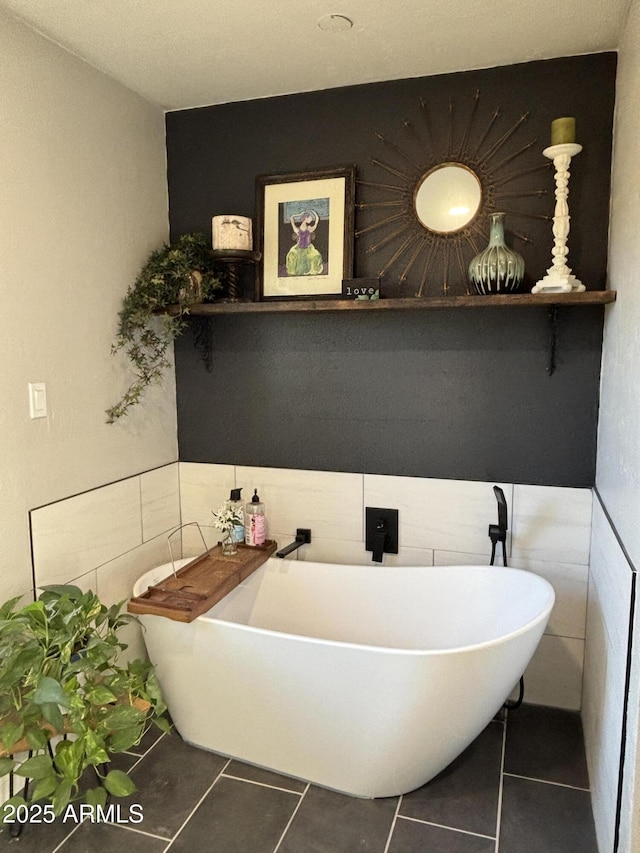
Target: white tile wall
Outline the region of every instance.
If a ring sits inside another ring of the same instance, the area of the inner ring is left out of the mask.
[[[587,651],[585,663],[583,708],[582,715],[596,829],[601,850],[613,850],[613,836],[617,803],[617,792],[624,704],[632,571],[603,512],[598,500],[594,500],[587,628]]]
[[[37,586],[54,583],[63,583],[95,568],[142,543],[142,516],[139,477],[134,477],[34,510],[31,514],[33,555]]]
[[[579,710],[581,706],[583,667],[585,645],[584,640],[544,635],[525,673],[526,702],[574,710]]]
[[[120,556],[179,523],[180,511],[178,480],[178,464],[174,463],[31,511],[32,542],[36,582],[38,586],[51,583],[62,583],[78,577]]]
[[[510,559],[510,566],[531,571],[544,577],[554,588],[556,599],[553,611],[550,618],[547,633],[560,637],[584,640],[586,628],[586,610],[588,583],[588,566],[569,564],[559,562],[517,558]]]
[[[298,559],[305,561],[331,562],[349,565],[366,565],[372,563],[372,553],[365,550],[365,544],[363,540],[357,542],[318,538],[313,538],[311,544],[298,552]],[[385,554],[383,558],[383,565],[390,566],[433,566],[433,551],[429,549],[423,549],[404,547],[399,547],[399,554]]]
[[[83,592],[92,591],[97,594],[97,571],[94,569],[76,578],[71,578],[65,581],[80,588]]]
[[[526,558],[589,566],[589,556],[592,498],[591,490],[540,486],[515,485],[513,493],[512,536],[512,554],[514,558]]]
[[[129,596],[134,579],[150,566],[168,561],[167,535],[180,522],[199,522],[208,547],[219,541],[220,533],[212,524],[211,510],[219,507],[234,487],[241,487],[246,501],[256,487],[266,506],[268,533],[281,547],[293,541],[298,526],[312,529],[312,543],[294,554],[294,559],[369,564],[372,556],[364,546],[364,512],[366,505],[399,509],[400,554],[384,556],[385,565],[415,565],[488,563],[491,547],[486,530],[498,520],[492,483],[469,482],[318,471],[310,471],[180,462],[32,512],[33,553],[38,583],[64,582],[81,575],[81,582],[97,582],[98,592],[108,604]],[[510,565],[534,571],[546,577],[556,589],[557,602],[546,634],[526,674],[527,701],[567,708],[580,708],[583,665],[591,496],[588,490],[502,484],[510,511],[508,551]],[[204,549],[197,527],[188,526],[174,538],[176,556],[198,554]],[[131,631],[132,655],[141,653],[139,633]]]
[[[295,531],[297,527],[309,528],[320,538],[361,541],[363,536],[362,505],[362,476],[357,474],[335,472],[246,467],[238,466],[236,470],[237,486],[244,486],[243,495],[244,500],[249,502],[255,488],[266,507],[266,513],[269,529],[275,531]]]
[[[172,537],[172,547],[174,558],[199,556],[205,549],[213,548],[221,539],[221,531],[214,527],[196,523],[186,523],[183,527],[181,533],[181,539],[176,537]]]
[[[130,598],[134,584],[139,577],[151,568],[169,562],[169,555],[165,536],[161,535],[101,566],[96,570],[97,580],[97,592],[103,602],[109,606],[123,601]]]
[[[140,477],[143,541],[148,541],[167,530],[177,526],[180,522],[179,475],[178,465],[176,463],[143,473]]]
[[[487,534],[489,524],[497,524],[497,506],[493,491],[493,485],[500,485],[504,491],[508,506],[512,506],[512,486],[503,484],[375,475],[364,475],[364,506],[397,508],[399,512],[399,537],[401,546],[442,550],[454,550],[490,556],[491,544]],[[509,540],[506,547],[509,554]]]
[[[235,466],[212,464],[190,463],[180,462],[179,467],[181,518],[183,523],[195,521],[205,526],[211,526],[213,522],[211,512],[219,508],[225,500],[229,498],[231,489],[235,488]],[[242,496],[246,500],[245,489]]]

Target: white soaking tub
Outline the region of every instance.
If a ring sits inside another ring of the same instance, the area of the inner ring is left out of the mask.
[[[177,730],[188,743],[348,794],[368,798],[396,795],[415,789],[434,777],[470,744],[496,714],[522,675],[540,640],[555,599],[549,582],[527,571],[498,567],[395,567],[335,565],[272,558],[208,612],[188,624],[153,615],[142,615],[144,638]],[[146,573],[135,585],[134,596],[171,572],[170,563]]]

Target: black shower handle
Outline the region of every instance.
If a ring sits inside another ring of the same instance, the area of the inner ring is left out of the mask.
[[[498,505],[498,527],[506,533],[508,526],[508,516],[507,505],[504,493],[501,487],[495,485],[493,489]]]

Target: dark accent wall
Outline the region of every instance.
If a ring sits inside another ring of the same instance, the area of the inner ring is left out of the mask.
[[[181,460],[591,487],[594,477],[603,308],[565,308],[559,314],[557,368],[551,377],[547,372],[551,331],[548,312],[543,308],[405,312],[221,316],[211,319],[213,370],[208,373],[189,333],[176,343],[179,445]],[[479,120],[485,121],[500,107],[496,128],[504,132],[528,111],[528,121],[515,133],[502,153],[509,156],[530,140],[537,140],[530,153],[514,159],[537,166],[549,141],[551,119],[574,114],[583,151],[572,163],[570,265],[590,290],[605,287],[612,121],[615,89],[615,54],[600,54],[434,77],[374,84],[170,113],[166,116],[171,238],[196,229],[209,234],[212,214],[231,212],[254,215],[254,177],[258,174],[301,171],[355,162],[360,180],[380,181],[383,177],[371,158],[393,162],[375,132],[403,145],[402,120],[420,121],[420,98],[425,100],[441,146],[452,103],[454,138],[465,125],[464,113],[480,89]],[[553,176],[550,168],[523,176],[515,189],[548,188],[547,196],[512,203],[513,209],[537,215],[508,217],[508,241],[526,258],[528,290],[551,263],[551,222],[536,217],[553,214]],[[362,238],[356,242],[356,277],[375,277],[383,262]],[[411,295],[416,285],[391,273],[382,284],[389,295]],[[459,275],[449,292],[465,293],[466,285]],[[429,283],[429,293],[440,294],[440,281]],[[356,199],[366,198],[367,188],[357,187]]]

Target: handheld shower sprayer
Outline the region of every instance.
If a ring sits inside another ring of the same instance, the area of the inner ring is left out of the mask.
[[[496,553],[496,547],[498,542],[502,543],[503,565],[507,566],[506,540],[508,525],[508,515],[506,499],[503,490],[498,486],[494,486],[493,489],[497,502],[498,508],[498,525],[489,525],[488,534],[492,543],[492,551],[490,564],[494,565]]]

